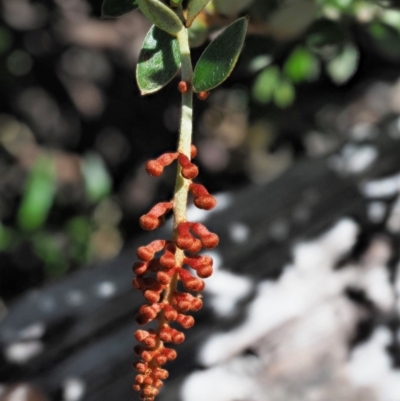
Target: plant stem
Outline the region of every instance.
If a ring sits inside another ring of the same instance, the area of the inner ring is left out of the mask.
[[[190,159],[193,125],[192,119],[193,115],[193,92],[191,84],[193,73],[189,44],[188,31],[185,27],[177,35],[180,50],[182,67],[181,74],[182,80],[186,82],[188,88],[187,92],[182,94],[182,100],[181,121],[177,151],[184,154]],[[173,226],[173,238],[176,239],[177,235],[177,228],[180,223],[187,220],[186,214],[187,208],[187,203],[190,181],[182,177],[180,164],[177,162],[177,171],[173,202],[173,213],[174,217]],[[175,274],[164,294],[163,301],[170,304],[177,284],[177,275]],[[177,266],[182,266],[184,255],[183,251],[177,248],[175,255]],[[161,320],[160,325],[164,324],[164,319]]]
[[[192,142],[193,92],[191,84],[192,80],[193,72],[190,53],[188,33],[188,29],[184,28],[178,33],[177,38],[180,50],[182,70],[181,72],[182,80],[187,83],[187,92],[182,94],[182,100],[181,121],[178,145],[178,152],[185,154],[190,160],[191,144]],[[174,239],[176,235],[177,226],[182,222],[186,221],[186,215],[188,192],[190,181],[183,178],[181,174],[181,168],[178,164],[175,188],[174,192],[173,205],[174,221],[173,225],[174,231]],[[177,262],[180,262],[183,257],[183,251],[177,250]]]

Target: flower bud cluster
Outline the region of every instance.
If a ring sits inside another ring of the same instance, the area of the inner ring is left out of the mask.
[[[210,256],[196,255],[203,248],[208,249],[217,246],[219,239],[217,235],[211,232],[201,223],[184,221],[177,222],[173,240],[155,240],[145,246],[139,247],[137,251],[138,262],[133,265],[134,278],[133,286],[142,292],[147,303],[141,306],[135,320],[140,326],[156,320],[156,329],[136,330],[135,337],[139,343],[134,350],[141,359],[133,365],[138,372],[133,388],[140,393],[142,399],[148,401],[154,400],[168,375],[168,371],[162,368],[164,364],[175,359],[177,355],[174,349],[166,347],[166,343],[179,344],[183,342],[185,337],[183,332],[171,326],[187,329],[193,326],[196,320],[187,313],[198,311],[202,306],[202,301],[198,293],[204,289],[205,285],[203,279],[209,277],[213,271],[213,261]],[[177,152],[164,154],[158,158],[147,163],[146,170],[152,176],[160,176],[164,168],[176,160],[179,164],[182,177],[189,181],[188,188],[194,199],[194,204],[201,209],[209,210],[216,206],[216,201],[203,186],[192,182],[198,173],[198,169],[185,154]],[[163,224],[166,213],[174,210],[174,201],[157,203],[149,212],[140,218],[140,226],[146,230],[155,230]],[[196,148],[192,145],[191,158],[196,156]],[[184,291],[178,291],[177,285],[180,280]],[[193,273],[185,268],[191,268]]]

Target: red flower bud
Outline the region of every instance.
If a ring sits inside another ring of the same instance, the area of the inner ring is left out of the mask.
[[[193,297],[191,294],[183,293],[176,292],[173,297],[173,302],[174,304],[180,312],[186,312],[190,310],[191,308],[191,304]]]
[[[200,223],[192,223],[190,227],[193,232],[200,237],[202,244],[205,248],[213,248],[217,246],[219,242],[219,237],[214,233],[209,232],[205,226]]]
[[[182,153],[180,153],[178,158],[178,162],[179,162],[182,168],[181,172],[183,177],[187,179],[194,179],[198,174],[198,170],[197,166],[194,165],[187,156]]]
[[[149,175],[153,177],[157,177],[161,175],[163,172],[164,166],[156,160],[152,160],[147,162],[145,167],[146,171]]]
[[[135,337],[138,342],[143,342],[143,340],[149,336],[149,332],[145,330],[137,330],[135,333]]]
[[[196,146],[192,144],[191,147],[191,159],[195,158],[197,154],[197,150]]]
[[[175,269],[171,269],[168,271],[159,271],[157,274],[157,279],[160,284],[164,285],[168,285],[170,282],[175,272]]]
[[[168,244],[163,254],[160,259],[160,262],[163,267],[170,269],[174,268],[176,264],[175,253],[176,249],[175,244]]]
[[[213,269],[212,270],[213,261],[211,257],[207,256],[200,256],[196,255],[194,256],[185,258],[184,263],[192,267],[197,273],[200,278],[206,278],[210,276],[211,276]]]
[[[167,363],[167,359],[165,355],[157,355],[155,358],[155,360],[157,364],[157,365],[161,366]]]
[[[216,205],[216,199],[212,196],[209,193],[203,185],[197,184],[192,183],[189,188],[189,189],[194,196],[194,202],[197,207],[201,209],[208,210],[209,210],[213,209]]]
[[[185,93],[188,91],[188,83],[184,81],[180,81],[178,85],[178,89],[180,93],[184,94]]]
[[[182,280],[184,287],[189,291],[199,292],[203,290],[205,286],[204,282],[201,279],[193,277],[188,271],[183,269],[179,269],[179,275]]]
[[[166,241],[164,240],[157,240],[153,241],[149,244],[145,246],[139,247],[137,250],[137,257],[141,260],[147,262],[153,259],[155,255],[155,253],[160,251],[165,248]]]
[[[139,222],[141,226],[144,230],[153,230],[157,228],[162,224],[164,220],[163,218],[166,213],[171,210],[173,206],[172,202],[160,202],[153,207],[148,213],[144,215],[140,218]]]
[[[154,387],[157,388],[161,388],[163,386],[163,382],[161,380],[157,379],[156,379],[153,384]]]
[[[163,369],[157,368],[153,370],[153,376],[157,379],[166,380],[164,379],[168,378],[168,371],[167,371]]]
[[[177,230],[178,235],[176,240],[177,246],[181,249],[186,250],[190,248],[193,245],[194,239],[189,230],[190,226],[190,222],[183,222],[178,225]]]
[[[147,272],[148,268],[148,263],[144,262],[136,262],[132,267],[133,272],[139,276],[141,276],[145,274]]]
[[[209,95],[209,92],[207,91],[202,91],[198,93],[197,94],[198,99],[203,101],[207,99]]]
[[[193,326],[195,322],[194,318],[192,316],[182,315],[184,314],[179,314],[176,320],[183,328],[187,329]]]
[[[175,350],[168,348],[164,348],[162,352],[166,356],[167,360],[171,361],[176,359],[177,355],[177,352]]]
[[[142,229],[147,231],[151,231],[156,229],[162,225],[162,224],[159,218],[157,217],[146,214],[140,217],[139,223]]]
[[[145,290],[143,294],[145,298],[148,302],[153,303],[159,302],[160,298],[160,293],[152,290]]]
[[[164,315],[165,317],[168,321],[172,321],[176,320],[177,316],[178,316],[178,312],[170,305],[165,305],[163,311],[164,311]]]
[[[147,172],[150,176],[157,177],[161,175],[163,171],[164,167],[165,167],[169,165],[178,157],[178,152],[173,152],[175,153],[165,153],[158,158],[154,160],[152,160],[146,163],[146,167],[145,167]]]
[[[147,363],[137,362],[136,361],[133,366],[137,371],[143,374],[147,372],[148,367]]]
[[[190,310],[195,311],[197,311],[201,309],[203,305],[203,303],[201,299],[196,297],[192,299],[190,307]]]

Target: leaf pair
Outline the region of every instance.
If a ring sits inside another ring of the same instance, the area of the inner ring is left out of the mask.
[[[218,86],[228,78],[236,64],[242,48],[248,24],[248,19],[244,17],[239,19],[226,28],[205,50],[201,56],[194,71],[192,85],[195,92],[208,91]],[[160,27],[153,26],[145,38],[139,58],[139,62],[137,68],[137,82],[142,94],[149,94],[158,91],[172,80],[180,68],[180,54],[177,39],[160,29]]]
[[[147,0],[143,1],[135,0],[104,0],[102,7],[102,17],[118,17],[135,10],[139,7],[149,20],[153,22],[157,26],[163,29],[157,22],[161,16],[161,23],[166,18],[170,20],[175,27],[177,23],[175,16],[174,18],[175,13],[158,0]],[[190,27],[192,23],[197,16],[211,0],[189,0],[187,8],[187,15],[186,26]],[[166,31],[169,32],[168,28]]]

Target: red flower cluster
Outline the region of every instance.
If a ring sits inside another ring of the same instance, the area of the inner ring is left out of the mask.
[[[141,359],[133,365],[138,372],[133,389],[139,391],[142,400],[153,401],[169,374],[162,366],[168,361],[174,360],[177,355],[175,350],[165,347],[165,343],[179,344],[185,340],[184,333],[170,326],[175,322],[182,328],[187,329],[193,326],[195,321],[187,312],[199,310],[202,306],[201,297],[190,294],[202,291],[205,285],[202,279],[211,276],[213,269],[213,261],[210,256],[196,255],[202,248],[214,248],[219,242],[218,236],[208,231],[204,225],[193,222],[183,221],[178,223],[174,232],[174,241],[156,240],[147,245],[138,248],[137,255],[140,261],[133,264],[133,270],[136,276],[133,280],[133,286],[142,291],[147,303],[140,307],[136,320],[138,324],[143,325],[155,320],[158,326],[154,329],[136,331],[135,338],[140,344],[135,347],[135,352]],[[147,162],[146,169],[151,176],[160,176],[164,168],[177,159],[182,176],[188,180],[194,179],[198,173],[198,168],[182,153],[164,153],[160,158]],[[154,230],[162,225],[165,215],[174,208],[174,201],[159,203],[140,219],[140,226],[146,230]],[[216,206],[216,201],[202,185],[190,183],[189,190],[193,196],[195,205],[202,209],[209,210]],[[180,280],[186,292],[177,291],[177,285]],[[196,148],[192,145],[191,158],[196,156]],[[192,268],[197,273],[196,278],[185,266]]]

